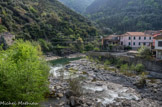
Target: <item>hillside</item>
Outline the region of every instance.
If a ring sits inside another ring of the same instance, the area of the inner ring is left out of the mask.
[[[13,33],[17,35],[16,37],[18,38],[22,38],[26,40],[29,40],[40,41],[45,51],[56,50],[54,49],[60,47],[58,48],[64,47],[65,48],[75,41],[80,37],[84,39],[85,39],[90,36],[96,36],[97,32],[95,28],[91,24],[88,20],[66,7],[56,0],[0,0],[0,16],[2,20],[2,24],[0,26],[0,32],[8,31]]]
[[[86,13],[89,18],[95,21],[102,27],[110,28],[112,30],[108,30],[114,33],[116,32],[120,34],[121,33],[128,31],[134,31],[153,30],[157,30],[162,29],[162,20],[161,22],[162,16],[162,0],[96,0],[86,9]]]
[[[94,0],[58,0],[68,7],[79,13],[84,13],[86,9]]]

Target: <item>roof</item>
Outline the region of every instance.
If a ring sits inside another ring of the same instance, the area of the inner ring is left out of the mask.
[[[128,32],[122,35],[123,36],[146,36],[151,37],[152,35],[144,33],[145,32]]]
[[[157,36],[153,38],[155,39],[162,39],[162,34],[161,35],[157,35]]]
[[[116,38],[114,37],[119,37],[119,35],[109,35],[109,36],[102,38],[105,39],[109,39],[110,40]]]
[[[153,35],[160,33],[160,31],[148,30],[147,30],[143,33]]]

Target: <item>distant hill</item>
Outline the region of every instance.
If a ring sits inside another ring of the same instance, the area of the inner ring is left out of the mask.
[[[84,13],[86,9],[94,0],[58,0],[68,7],[79,13]]]
[[[122,33],[128,31],[134,31],[153,30],[157,30],[162,29],[162,0],[95,0],[88,8],[87,6],[86,12],[87,16],[98,23],[100,27],[108,28],[112,29],[109,31],[116,33]]]
[[[22,38],[26,40],[31,40],[38,41],[40,40],[44,46],[44,47],[48,49],[46,42],[50,43],[53,46],[60,46],[68,47],[69,43],[63,43],[66,41],[74,41],[78,39],[78,37],[80,37],[84,39],[90,36],[96,36],[97,34],[96,28],[92,25],[90,21],[73,11],[66,7],[62,4],[56,0],[0,0],[0,16],[2,20],[2,24],[0,24],[0,32],[2,32],[7,31],[12,32],[18,36],[15,37],[20,38]],[[65,38],[67,39],[69,40],[65,40]]]

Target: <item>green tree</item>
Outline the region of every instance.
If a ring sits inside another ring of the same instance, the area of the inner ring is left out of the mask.
[[[0,33],[6,32],[7,30],[7,28],[5,26],[1,25],[0,26]]]
[[[83,52],[84,48],[83,39],[80,37],[78,37],[76,47],[77,50],[78,48],[78,52]]]
[[[43,100],[44,96],[45,93],[48,92],[48,75],[49,67],[45,61],[43,59],[41,55],[41,52],[39,51],[37,46],[33,46],[32,43],[28,42],[29,41],[24,42],[21,40],[17,41],[11,47],[4,51],[1,51],[0,54],[0,101],[7,101],[14,102],[21,101],[26,102],[24,101],[33,102],[38,102],[42,100]]]
[[[151,59],[151,54],[152,56],[150,49],[147,47],[142,45],[140,49],[139,48],[138,53],[139,51],[138,56],[149,59],[150,57]]]

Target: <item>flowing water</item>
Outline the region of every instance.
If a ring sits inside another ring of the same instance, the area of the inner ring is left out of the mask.
[[[89,95],[92,95],[88,97],[95,97],[97,100],[97,102],[101,102],[103,105],[110,104],[116,102],[116,99],[120,99],[135,100],[139,100],[140,98],[140,96],[136,93],[134,89],[129,87],[125,87],[119,84],[108,81],[100,81],[92,82],[84,80],[82,88],[85,95],[91,94]],[[65,65],[61,64],[58,64],[52,67],[51,68],[50,72],[54,79],[59,78],[65,79],[76,78],[82,75],[83,75],[82,70],[80,70],[80,69],[82,65],[75,63],[75,62],[73,58],[73,60],[74,61],[67,65],[69,65],[74,68],[79,70],[78,71],[78,72],[74,74],[70,75],[72,74],[66,69]],[[89,78],[91,76],[95,76],[91,74],[86,77]],[[86,70],[85,68],[84,70]],[[97,85],[98,84],[100,85]]]

